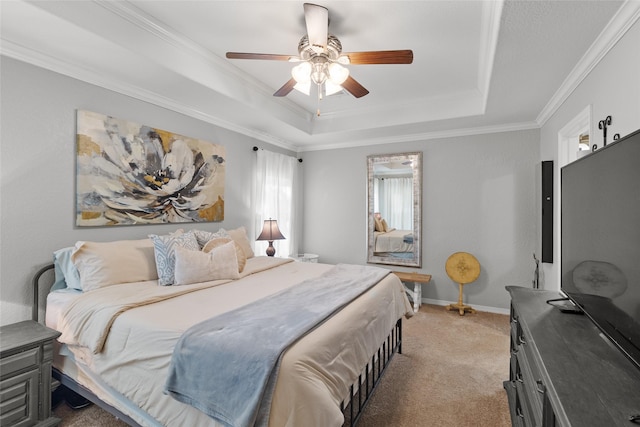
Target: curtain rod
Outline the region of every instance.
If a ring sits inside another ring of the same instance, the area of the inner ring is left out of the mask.
[[[252,150],[255,152],[262,148],[260,148],[256,146],[253,146]],[[301,163],[303,162],[303,159],[301,158],[297,158],[298,162]]]

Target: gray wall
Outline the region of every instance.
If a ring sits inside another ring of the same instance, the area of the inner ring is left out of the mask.
[[[607,139],[610,143],[615,133],[624,136],[640,128],[640,20],[635,23],[579,85],[541,128],[541,160],[555,160],[556,164],[554,203],[559,207],[560,199],[558,154],[558,132],[590,105],[592,111],[591,124],[591,142],[602,146],[603,134],[598,127],[598,122],[612,115],[612,123],[608,130]],[[554,253],[554,264],[542,264],[542,286],[546,289],[560,289],[559,269],[560,257],[559,232],[559,219],[556,211],[554,219],[554,234],[557,238]]]
[[[195,228],[193,225],[150,225],[107,228],[75,228],[75,155],[76,109],[90,110],[223,145],[226,152],[225,221],[217,223],[199,223],[196,228],[215,230],[219,228],[252,227],[249,205],[255,156],[252,150],[254,145],[281,152],[281,150],[250,138],[180,114],[95,86],[2,56],[1,76],[2,94],[0,107],[2,115],[0,158],[1,169],[0,198],[0,291],[1,306],[0,325],[29,318],[31,306],[31,276],[37,269],[51,261],[53,250],[72,245],[78,240],[104,241],[122,239],[144,238],[151,233],[165,233],[178,228]]]
[[[505,309],[509,308],[509,297],[503,286],[511,284],[531,286],[535,267],[532,254],[535,250],[536,218],[535,208],[536,168],[539,157],[539,134],[537,130],[529,130],[423,141],[304,153],[305,181],[304,247],[306,251],[319,254],[321,262],[366,264],[367,190],[366,155],[422,151],[423,155],[423,217],[422,222],[423,256],[421,269],[396,268],[400,270],[415,271],[433,275],[431,283],[423,286],[423,298],[441,301],[458,301],[458,286],[449,279],[444,269],[446,259],[454,252],[463,251],[474,254],[481,264],[481,275],[477,281],[465,286],[465,302],[481,306]]]
[[[434,275],[432,283],[424,287],[424,298],[454,302],[457,298],[457,288],[444,273],[444,260],[455,251],[472,252],[482,264],[482,273],[477,282],[466,286],[467,303],[507,309],[506,284],[530,285],[533,276],[535,167],[539,157],[537,131],[522,131],[398,144],[304,153],[304,228],[301,250],[319,254],[322,262],[366,264],[366,155],[418,150],[424,152],[423,213],[423,272]],[[80,240],[103,241],[143,237],[151,233],[165,233],[179,226],[169,225],[79,229],[74,226],[75,205],[75,110],[87,109],[225,145],[227,160],[225,222],[201,224],[198,228],[212,229],[251,226],[249,206],[255,156],[250,147],[256,145],[278,151],[282,150],[215,126],[153,105],[27,64],[3,57],[1,71],[2,97],[0,209],[0,325],[29,318],[31,302],[30,278],[37,269],[50,261],[52,252]]]

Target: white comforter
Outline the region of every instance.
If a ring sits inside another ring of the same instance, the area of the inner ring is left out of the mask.
[[[411,230],[397,230],[393,230],[388,232],[375,232],[375,252],[409,252],[413,251],[413,243],[407,243],[405,240],[405,236],[411,236],[413,235]]]
[[[158,298],[157,293],[182,292],[178,286],[172,291],[158,291],[155,282],[117,285],[102,294],[99,299],[122,301],[116,304],[97,305],[90,292],[76,299],[57,319],[57,326],[77,361],[100,376],[105,382],[165,426],[216,426],[214,421],[194,408],[176,401],[162,392],[173,348],[180,335],[192,325],[323,273],[333,266],[325,264],[286,262],[277,258],[257,257],[249,260],[243,279],[229,282],[218,281],[194,286],[197,290],[167,298]],[[348,396],[348,387],[356,380],[360,370],[383,341],[398,318],[412,315],[412,310],[401,283],[395,275],[389,275],[373,288],[295,344],[284,355],[274,395],[270,419],[270,426],[339,426],[344,419],[338,405]],[[146,286],[155,302],[150,304],[134,302]],[[152,424],[124,407],[120,407],[124,412],[142,425]],[[112,319],[95,311],[116,314]],[[190,291],[189,286],[181,287]]]

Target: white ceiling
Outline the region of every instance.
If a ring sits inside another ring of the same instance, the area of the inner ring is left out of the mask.
[[[539,127],[640,14],[640,1],[432,1],[321,1],[329,10],[329,30],[341,40],[344,52],[402,49],[413,49],[415,62],[409,65],[349,65],[351,75],[371,92],[359,100],[345,92],[323,99],[319,104],[321,115],[317,117],[318,99],[294,91],[283,99],[271,95],[290,78],[290,62],[225,59],[226,51],[287,54],[297,55],[297,43],[305,31],[302,1],[135,1],[0,1],[2,54],[154,103],[288,149],[301,151],[426,139],[454,135]]]

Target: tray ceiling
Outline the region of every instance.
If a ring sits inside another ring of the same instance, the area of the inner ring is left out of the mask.
[[[297,55],[297,43],[306,32],[301,1],[22,1],[0,2],[2,54],[150,102],[295,151],[303,151],[424,139],[452,135],[539,127],[602,54],[638,16],[638,3],[617,1],[327,1],[319,3],[329,9],[329,30],[341,40],[344,52],[399,49],[413,49],[415,62],[409,65],[349,65],[351,75],[371,92],[359,100],[344,92],[319,100],[294,91],[283,99],[271,95],[289,79],[293,64],[279,61],[226,60],[226,51],[289,54]]]

